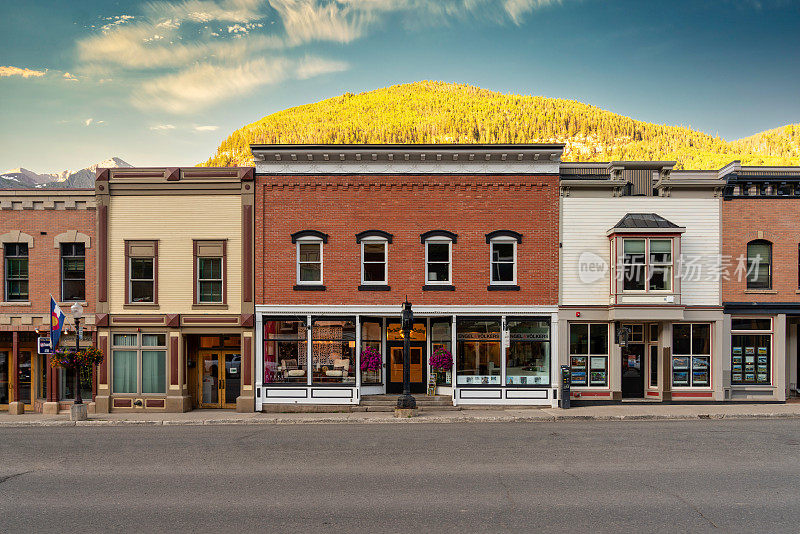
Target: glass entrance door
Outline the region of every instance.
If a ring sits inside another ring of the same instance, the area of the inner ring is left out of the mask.
[[[32,401],[33,395],[32,388],[34,385],[33,378],[34,374],[33,363],[30,351],[19,351],[18,377],[19,387],[19,400],[24,403],[27,407],[32,407]]]
[[[623,350],[622,357],[622,398],[643,398],[644,394],[644,376],[643,365],[645,350],[645,345],[642,343],[631,343]]]
[[[237,398],[240,394],[241,376],[241,357],[239,353],[215,351],[200,354],[200,366],[199,403],[202,408],[235,408]]]
[[[410,384],[412,393],[421,393],[425,391],[425,359],[423,358],[424,346],[413,343],[410,347]],[[389,379],[387,385],[387,392],[392,393],[402,393],[403,375],[403,345],[389,345]]]

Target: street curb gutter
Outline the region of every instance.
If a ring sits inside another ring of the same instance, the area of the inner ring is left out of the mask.
[[[800,419],[800,414],[790,413],[772,413],[770,414],[698,414],[632,415],[569,415],[531,416],[459,416],[445,417],[434,415],[421,416],[412,418],[359,418],[347,419],[326,417],[297,419],[273,417],[238,419],[156,420],[116,420],[100,419],[81,421],[57,420],[31,421],[0,421],[0,428],[45,427],[109,427],[132,426],[222,426],[243,425],[247,426],[264,425],[340,424],[439,423],[485,423],[518,422],[603,421],[639,421],[702,420],[706,419],[719,420],[756,419]]]

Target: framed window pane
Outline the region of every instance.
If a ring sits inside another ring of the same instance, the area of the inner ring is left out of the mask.
[[[646,269],[645,265],[631,264],[626,264],[624,267],[624,273],[623,286],[624,290],[645,290],[646,274]]]
[[[132,280],[153,280],[153,268],[154,262],[153,258],[131,258],[131,271],[130,276]]]
[[[364,263],[363,267],[364,277],[364,282],[386,282],[385,271],[385,263]]]
[[[492,243],[492,262],[514,262],[514,243]]]
[[[142,351],[142,393],[166,393],[166,351]]]
[[[772,335],[766,334],[753,335],[747,334],[737,334],[731,336],[731,380],[733,384],[760,384],[767,385],[771,383],[771,353]]]
[[[589,324],[570,324],[570,354],[588,354],[589,342],[589,335],[588,337],[589,328]]]
[[[673,324],[673,354],[687,355],[691,354],[691,324]]]
[[[449,243],[427,243],[428,251],[428,262],[450,262],[449,253]]]
[[[131,302],[154,302],[154,283],[151,281],[131,281]]]
[[[456,358],[457,380],[458,385],[501,385],[501,345],[500,320],[467,320],[459,321],[457,327],[457,353]]]
[[[771,289],[771,260],[772,244],[765,241],[755,241],[747,244],[747,287],[750,289]]]
[[[757,330],[770,331],[772,327],[771,319],[767,318],[763,319],[757,318],[734,318],[732,321],[732,330]]]
[[[137,334],[113,334],[113,346],[137,346]]]
[[[198,258],[198,276],[200,280],[222,280],[222,258]]]
[[[272,320],[264,322],[264,355],[263,359],[264,367],[264,375],[263,380],[265,384],[276,383],[285,383],[306,384],[308,375],[307,340],[307,330],[305,321],[294,321]]]
[[[692,385],[701,387],[710,386],[710,357],[704,357],[692,356]]]
[[[222,281],[199,281],[199,289],[198,296],[199,302],[221,303],[223,301],[222,294]]]
[[[299,261],[304,262],[319,262],[321,259],[321,243],[307,243],[303,244],[300,244],[299,248],[300,252],[299,257]]]
[[[513,282],[514,278],[514,267],[513,263],[492,263],[492,282]]]
[[[364,243],[364,262],[385,262],[386,257],[385,254],[385,248],[386,244],[382,242],[378,243]]]
[[[428,267],[427,280],[436,282],[449,281],[449,263],[428,263]]]
[[[590,386],[604,387],[607,386],[608,382],[607,356],[589,356],[590,364]]]
[[[711,328],[710,324],[694,324],[692,327],[692,355],[703,355],[710,354],[711,340]]]
[[[550,325],[549,321],[525,320],[509,321],[508,325],[509,335],[509,345],[506,350],[506,379],[508,385],[529,385],[546,386],[550,384]]]
[[[355,321],[351,319],[325,319],[321,318],[312,320],[312,383],[328,384],[333,383],[345,383],[354,384],[356,379]]]
[[[592,324],[590,328],[591,337],[590,338],[590,350],[591,354],[607,354],[608,350],[608,326],[605,324]]]
[[[305,263],[301,263],[300,268],[300,282],[317,282],[321,281],[321,264]]]
[[[166,334],[142,334],[142,346],[166,346]]]
[[[137,393],[137,378],[136,374],[137,368],[137,351],[132,351],[114,350],[112,353],[113,393]]]
[[[672,273],[672,266],[655,266],[651,268],[651,274],[649,286],[649,289],[653,291],[666,291],[671,289]]]

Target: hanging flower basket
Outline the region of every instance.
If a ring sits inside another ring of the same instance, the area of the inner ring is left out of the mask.
[[[380,382],[380,373],[382,365],[382,356],[377,350],[370,346],[366,346],[362,351],[360,357],[360,370],[366,375],[363,379],[369,382]]]
[[[437,384],[443,385],[447,383],[446,377],[446,373],[452,370],[453,358],[450,351],[443,347],[439,347],[433,351],[429,359],[430,366],[433,372],[437,372]]]
[[[70,370],[81,369],[89,369],[102,363],[104,359],[103,352],[94,347],[89,347],[81,350],[58,348],[55,350],[50,359],[50,363],[52,367]]]

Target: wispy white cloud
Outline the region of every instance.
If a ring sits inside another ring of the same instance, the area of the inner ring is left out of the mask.
[[[86,118],[84,122],[85,126],[90,126],[92,124],[93,120],[93,118],[88,118],[87,120]]]
[[[196,126],[195,125],[194,130],[198,132],[202,132],[215,131],[219,129],[219,126],[215,125],[199,125],[201,126]]]
[[[0,66],[0,77],[9,77],[16,76],[24,78],[39,77],[45,76],[47,74],[47,70],[41,71],[27,68],[23,68],[12,66]]]
[[[63,79],[67,81],[72,81],[76,82],[79,81],[77,77],[68,72],[64,72],[62,76]]]
[[[149,129],[155,131],[165,131],[172,130],[176,128],[174,125],[170,124],[160,124],[158,125],[150,126]]]

